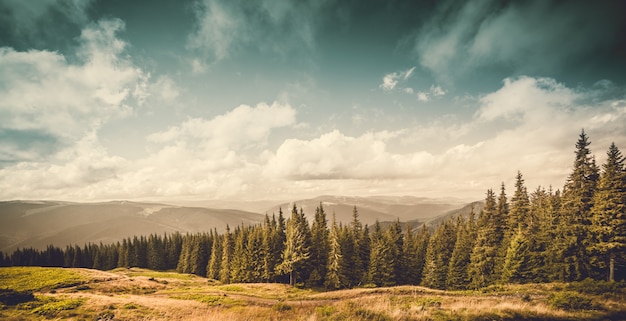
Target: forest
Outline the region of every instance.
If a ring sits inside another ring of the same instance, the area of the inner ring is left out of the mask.
[[[371,227],[360,222],[358,208],[354,207],[352,221],[348,224],[337,223],[332,215],[328,215],[321,203],[316,209],[313,222],[309,222],[303,210],[294,205],[288,218],[281,209],[278,214],[266,215],[264,223],[251,226],[234,226],[221,235],[215,230],[206,233],[135,236],[114,244],[93,244],[67,246],[63,249],[50,244],[46,250],[27,248],[0,255],[0,266],[39,266],[76,267],[109,270],[120,267],[140,267],[155,270],[174,270],[230,283],[274,282],[329,290],[358,287],[373,287],[411,284],[440,289],[477,289],[496,284],[515,283],[567,282],[588,279],[617,281],[626,279],[626,173],[623,155],[614,143],[608,148],[606,162],[598,166],[590,149],[590,141],[583,129],[575,145],[575,157],[571,171],[562,189],[539,187],[528,191],[522,172],[517,172],[514,189],[509,197],[503,183],[498,190],[487,189],[483,210],[447,220],[432,230],[423,225],[405,227],[398,221],[384,227],[378,222]]]

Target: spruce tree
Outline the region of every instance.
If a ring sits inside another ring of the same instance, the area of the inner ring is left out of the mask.
[[[222,254],[223,250],[222,248],[223,244],[223,240],[221,240],[217,237],[217,233],[215,233],[216,237],[212,244],[211,253],[209,261],[207,267],[207,278],[217,280],[220,278],[220,268],[222,260]]]
[[[470,257],[470,264],[468,268],[468,272],[471,280],[471,286],[474,288],[481,288],[493,284],[498,277],[496,274],[497,262],[500,261],[500,242],[502,241],[504,228],[503,223],[499,216],[494,193],[490,188],[487,193],[485,204],[477,223],[477,232],[476,241]]]
[[[455,245],[450,258],[447,278],[446,281],[447,288],[452,289],[467,289],[470,281],[468,271],[468,267],[470,263],[470,257],[474,244],[474,234],[472,231],[474,223],[474,218],[473,207],[472,207],[468,221],[464,222],[461,215],[458,217],[457,226],[457,237]]]
[[[306,239],[306,220],[303,214],[299,214],[295,205],[294,206],[291,217],[287,222],[285,247],[282,256],[282,261],[276,268],[277,272],[289,275],[289,283],[291,286],[295,286],[298,275],[305,262],[309,259],[310,254]]]
[[[512,198],[511,199],[510,213],[509,213],[507,225],[508,225],[509,235],[513,235],[517,233],[519,227],[525,228],[528,223],[530,208],[530,202],[526,187],[524,185],[524,180],[520,171],[517,172],[515,187],[516,189]]]
[[[222,245],[222,254],[220,267],[219,272],[219,280],[223,283],[231,283],[230,277],[231,273],[231,262],[233,250],[233,242],[232,237],[229,226],[227,224],[226,231],[223,236]]]
[[[362,283],[366,278],[366,261],[363,261],[363,243],[366,242],[362,239],[363,235],[362,231],[363,229],[362,223],[360,222],[358,209],[357,209],[356,204],[353,208],[352,220],[350,224],[349,237],[352,243],[351,248],[352,252],[347,253],[351,256],[347,259],[351,266],[351,270],[349,274],[350,282],[353,286]]]
[[[449,220],[439,226],[435,231],[429,242],[427,249],[423,275],[422,284],[427,287],[439,289],[446,289],[446,281],[451,255],[454,249],[456,241],[456,230],[453,223]]]
[[[333,212],[333,217],[332,224],[329,236],[329,249],[326,273],[324,285],[327,289],[333,290],[342,288],[346,282],[346,277],[344,273],[344,269],[343,256],[341,252],[340,238],[339,233],[340,233],[339,228],[336,223],[335,215]]]
[[[615,281],[615,263],[616,259],[624,255],[626,251],[626,171],[624,165],[624,158],[619,150],[613,142],[607,152],[607,158],[606,163],[602,165],[603,170],[601,174],[593,201],[592,216],[592,233],[595,238],[591,250],[597,254],[598,267],[601,271],[604,278],[609,281]]]
[[[322,203],[320,203],[319,207],[316,208],[314,221],[311,230],[312,237],[311,256],[311,265],[313,269],[309,278],[308,283],[312,286],[320,286],[324,285],[324,279],[327,273],[328,259],[330,249],[329,240],[329,234],[326,216]]]
[[[574,167],[568,178],[563,190],[556,238],[552,252],[557,255],[553,278],[563,281],[571,281],[580,280],[590,276],[591,268],[589,261],[589,247],[591,240],[589,229],[591,222],[591,210],[598,177],[598,170],[593,157],[589,148],[590,143],[586,134],[583,129],[576,144]]]
[[[527,239],[524,233],[524,229],[519,225],[516,232],[511,239],[510,244],[507,250],[502,273],[502,281],[505,283],[525,283],[528,279],[527,274],[533,268],[529,265],[528,258],[530,257],[530,253]]]
[[[379,222],[377,220],[374,226],[374,230],[371,236],[371,247],[369,265],[369,273],[368,278],[369,282],[377,286],[386,286],[395,285],[394,257],[392,252],[395,245],[389,240],[388,234],[383,232]]]

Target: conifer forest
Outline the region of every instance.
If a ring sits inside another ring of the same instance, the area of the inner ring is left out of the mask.
[[[421,285],[438,289],[475,289],[501,283],[536,283],[558,281],[579,281],[587,278],[610,281],[626,279],[626,172],[623,155],[614,143],[606,151],[606,161],[599,166],[591,152],[589,138],[583,130],[576,143],[573,165],[563,188],[543,187],[527,188],[523,174],[518,171],[513,189],[508,191],[503,184],[496,189],[487,189],[482,210],[450,219],[433,228],[425,226],[408,226],[396,220],[393,224],[364,225],[360,222],[358,207],[354,207],[352,221],[348,224],[337,223],[332,214],[325,211],[322,203],[316,208],[313,221],[309,222],[304,212],[295,205],[290,211],[266,214],[264,223],[252,226],[230,226],[223,235],[214,230],[207,233],[133,236],[115,244],[90,244],[60,248],[50,244],[46,250],[27,248],[0,255],[0,266],[41,266],[78,267],[108,270],[120,267],[141,267],[156,270],[174,270],[218,280],[225,283],[275,282],[330,290],[363,286]]]

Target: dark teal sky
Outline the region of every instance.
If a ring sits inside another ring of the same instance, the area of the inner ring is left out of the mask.
[[[2,0],[0,4],[0,104],[0,186],[4,191],[0,198],[47,198],[89,200],[120,198],[155,199],[252,199],[302,197],[323,194],[401,194],[479,198],[487,188],[511,181],[519,168],[531,184],[562,185],[569,167],[572,145],[582,127],[589,132],[600,160],[611,141],[626,144],[626,40],[625,4],[620,1],[336,1],[108,0],[59,0],[37,1]]]

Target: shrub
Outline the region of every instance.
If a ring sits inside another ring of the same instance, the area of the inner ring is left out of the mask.
[[[377,312],[372,311],[364,309],[357,309],[354,314],[358,319],[370,321],[389,321],[393,319],[383,313]]]
[[[280,302],[278,302],[272,306],[272,309],[279,312],[283,312],[292,310],[292,308],[290,305]]]
[[[335,308],[331,306],[328,306],[324,305],[326,306],[322,306],[316,307],[316,309],[315,310],[318,315],[322,317],[329,317],[336,312]]]
[[[586,280],[571,283],[566,286],[566,290],[575,291],[582,293],[598,295],[610,293],[619,293],[626,285],[623,281],[619,282],[600,281],[587,278]]]
[[[585,296],[576,292],[570,291],[563,291],[565,292],[560,292],[550,295],[547,299],[548,304],[556,308],[568,310],[577,310],[592,309],[593,307],[592,300]]]
[[[6,305],[17,305],[17,304],[31,301],[35,299],[33,294],[29,291],[17,291],[9,289],[0,289],[0,302]]]
[[[35,314],[47,317],[55,317],[62,311],[75,309],[82,305],[83,300],[79,299],[69,299],[67,300],[57,301],[48,303],[36,308],[32,312]]]

